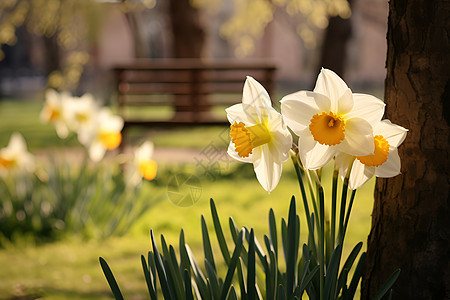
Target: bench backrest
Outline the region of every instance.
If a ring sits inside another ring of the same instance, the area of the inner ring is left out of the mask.
[[[152,120],[148,118],[134,119],[126,115],[125,108],[132,106],[173,106],[176,115],[170,119],[163,121],[159,120],[154,122],[160,125],[181,122],[186,124],[221,123],[226,123],[226,119],[214,120],[209,113],[213,106],[222,105],[229,105],[240,102],[243,86],[247,75],[253,77],[261,83],[270,94],[274,87],[275,64],[267,61],[252,61],[248,62],[226,61],[205,61],[192,59],[186,60],[143,60],[115,67],[119,99],[119,109],[126,123],[143,124],[151,124]]]

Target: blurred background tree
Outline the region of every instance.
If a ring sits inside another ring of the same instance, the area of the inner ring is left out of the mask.
[[[89,61],[88,47],[97,39],[98,30],[102,17],[101,10],[98,2],[89,0],[9,0],[0,2],[0,45],[13,46],[18,42],[18,31],[26,37],[32,34],[43,38],[44,49],[45,71],[48,76],[47,86],[57,89],[73,90],[79,81],[82,74],[84,65]],[[4,46],[0,51],[0,59],[5,59]],[[31,52],[35,49],[31,47],[27,51]],[[34,56],[30,52],[28,56]]]
[[[386,118],[409,129],[408,136],[399,151],[402,162],[402,175],[388,180],[378,179],[376,186],[374,208],[372,216],[372,229],[369,237],[365,271],[362,284],[362,299],[372,299],[377,289],[396,268],[401,268],[401,274],[393,289],[393,299],[449,299],[450,295],[449,247],[450,239],[449,217],[450,165],[449,159],[450,115],[450,89],[449,30],[450,6],[448,1],[411,0],[413,1],[391,0],[389,4],[387,70],[385,86]]]

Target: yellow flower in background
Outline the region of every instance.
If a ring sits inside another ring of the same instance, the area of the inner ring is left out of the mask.
[[[349,183],[349,188],[353,190],[359,188],[375,175],[376,177],[389,178],[400,174],[401,163],[397,148],[405,139],[408,130],[400,126],[393,124],[388,120],[384,120],[377,123],[374,127],[374,141],[375,147],[374,154],[365,156],[352,156],[342,153],[336,156],[336,164],[339,169],[341,177],[345,177],[350,166],[351,168]]]
[[[331,70],[322,69],[319,75],[313,92],[301,91],[283,97],[281,104],[281,109],[287,124],[299,138],[299,155],[304,167],[308,169],[317,169],[323,166],[338,153],[343,152],[355,156],[362,156],[372,154],[375,148],[373,136],[373,130],[371,124],[375,124],[380,121],[384,113],[385,104],[375,97],[364,94],[353,94],[344,81]]]
[[[152,180],[156,177],[157,171],[157,163],[152,159],[154,152],[154,144],[150,141],[146,141],[134,151],[134,161],[128,176],[129,180],[133,185],[137,185],[143,178],[147,180]]]
[[[67,116],[66,112],[65,107],[72,96],[68,93],[59,93],[56,91],[51,89],[46,92],[45,99],[45,103],[43,108],[40,114],[40,119],[46,123],[50,123],[54,125],[58,136],[61,138],[65,138],[69,135],[69,130],[67,124]]]
[[[18,174],[29,173],[34,172],[35,168],[35,163],[33,155],[27,151],[27,147],[26,142],[23,136],[19,133],[16,132],[11,135],[11,137],[7,147],[0,149],[0,176],[6,176],[13,173]]]
[[[119,116],[113,115],[111,111],[105,107],[98,111],[92,118],[88,126],[80,127],[78,131],[78,138],[81,144],[88,148],[88,152],[91,159],[96,162],[101,160],[104,156],[107,150],[112,150],[118,147],[122,140],[122,136],[121,131],[123,127],[124,123],[123,119]]]
[[[289,157],[289,151],[292,145],[292,137],[285,124],[281,115],[276,110],[272,108],[269,96],[263,86],[251,77],[247,77],[243,90],[242,103],[234,105],[226,109],[228,119],[231,124],[231,130],[230,132],[231,142],[228,149],[228,154],[233,158],[239,161],[249,163],[253,163],[256,175],[259,182],[266,191],[271,192],[277,185],[280,179],[282,171],[282,163],[286,161]]]

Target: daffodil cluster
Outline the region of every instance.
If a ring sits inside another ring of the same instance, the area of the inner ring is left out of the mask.
[[[53,124],[59,137],[62,138],[67,138],[70,132],[76,133],[79,141],[87,150],[92,161],[97,162],[103,159],[107,150],[112,150],[117,148],[122,142],[122,136],[121,132],[124,125],[124,121],[119,115],[114,115],[110,109],[106,107],[100,107],[92,94],[85,94],[80,97],[75,97],[66,92],[59,93],[53,90],[46,91],[46,101],[40,115],[42,121]],[[151,180],[155,178],[157,169],[157,164],[152,158],[154,145],[148,140],[135,150],[133,161],[130,167],[130,182],[137,184],[143,179]]]
[[[89,157],[94,161],[100,161],[104,156],[106,151],[114,149],[120,145],[122,138],[121,133],[124,123],[123,119],[119,116],[114,115],[107,107],[100,108],[91,94],[86,94],[81,97],[72,97],[68,92],[59,93],[53,90],[49,90],[46,94],[46,101],[40,115],[42,121],[54,124],[57,133],[60,138],[66,138],[70,131],[77,133],[79,142],[88,149]]]
[[[334,158],[341,174],[345,178],[349,173],[349,189],[357,189],[373,176],[382,177],[392,177],[400,174],[400,159],[396,148],[405,140],[407,130],[386,120],[381,120],[384,113],[385,105],[380,99],[370,95],[353,93],[342,79],[331,70],[322,69],[317,79],[314,91],[300,91],[283,97],[281,101],[281,115],[272,107],[269,96],[263,86],[251,77],[247,77],[243,91],[242,104],[236,104],[226,110],[231,126],[230,134],[231,140],[228,151],[229,155],[239,161],[253,163],[256,175],[263,188],[269,192],[275,188],[281,176],[282,164],[288,159],[292,144],[292,137],[288,128],[298,136],[298,151],[300,161],[304,169],[313,170],[321,168]]]

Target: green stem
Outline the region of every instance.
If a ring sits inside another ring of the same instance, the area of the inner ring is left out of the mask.
[[[325,265],[324,262],[324,239],[325,235],[324,233],[325,229],[324,214],[324,193],[322,185],[318,185],[319,198],[320,214],[319,240],[319,254],[320,276],[320,299],[323,300],[324,288]]]
[[[349,219],[352,208],[352,207],[356,193],[356,189],[354,190],[353,190],[351,195],[349,204],[346,215],[344,223],[343,232],[342,240],[344,240]]]
[[[315,216],[316,224],[317,228],[321,227],[320,226],[319,217],[319,212],[316,201],[316,198],[314,194],[314,188],[313,190],[311,175],[309,170],[305,170],[305,173],[308,179],[308,185],[312,202]],[[316,186],[321,183],[316,180]]]
[[[332,188],[332,197],[331,218],[331,245],[331,249],[333,249],[334,251],[335,245],[335,240],[336,214],[337,193],[338,181],[339,173],[339,169],[335,168],[333,173]]]
[[[305,214],[307,222],[310,237],[312,242],[314,255],[317,257],[317,251],[315,243],[314,233],[308,204],[308,200],[306,195],[306,191],[304,186],[302,174],[303,172],[300,166],[296,157],[295,156],[291,156],[294,166],[299,184],[305,210]]]
[[[340,208],[339,228],[338,233],[338,244],[342,245],[343,247],[344,231],[344,218],[345,214],[346,204],[348,190],[350,171],[351,173],[351,167],[349,167],[347,171],[347,173],[344,179],[342,190],[342,194]]]

